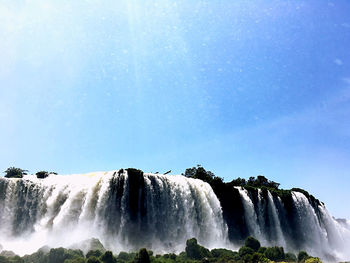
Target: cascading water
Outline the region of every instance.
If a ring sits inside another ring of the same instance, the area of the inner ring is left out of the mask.
[[[239,192],[242,198],[243,206],[244,207],[246,223],[249,231],[251,235],[261,240],[262,240],[262,237],[260,227],[259,228],[257,213],[256,215],[254,204],[248,194],[247,190],[241,187],[235,187]]]
[[[283,246],[286,251],[296,252],[304,250],[313,255],[331,261],[349,260],[350,224],[345,220],[334,220],[322,203],[300,192],[286,191],[281,195],[277,192],[264,189],[238,187],[228,188],[223,192],[216,190],[216,196],[210,185],[200,180],[177,176],[146,174],[138,170],[130,169],[118,172],[94,173],[83,175],[51,175],[43,180],[29,174],[22,179],[12,179],[0,178],[0,243],[4,249],[12,250],[20,254],[32,252],[45,245],[56,247],[60,246],[67,247],[74,243],[94,237],[99,239],[107,248],[116,252],[122,250],[134,250],[144,246],[158,252],[176,252],[183,251],[187,238],[196,237],[200,244],[210,248],[219,247],[235,248],[233,244],[241,246],[245,237],[251,235],[259,239],[263,246]]]
[[[350,232],[350,224],[346,220],[343,224],[339,222],[332,217],[327,210],[324,205],[320,205],[319,207],[321,214],[322,221],[322,226],[327,232],[328,243],[332,253],[338,258],[343,259],[348,259],[350,256],[349,250]]]
[[[64,176],[60,175],[52,175],[44,179],[38,179],[34,176],[28,175],[21,179],[10,179],[0,178],[0,243],[4,248],[21,254],[35,251],[42,246],[46,245],[54,247],[62,246],[67,247],[73,243],[93,237],[99,238],[106,247],[115,251],[135,249],[145,247],[161,252],[177,252],[183,250],[187,239],[195,236],[200,243],[208,247],[222,247],[227,245],[227,228],[223,221],[220,204],[213,191],[208,184],[200,180],[187,178],[182,176],[169,176],[149,174],[129,174],[125,171],[120,173],[114,172]]]
[[[289,210],[284,207],[284,203],[279,196],[273,194],[268,190],[263,191],[260,189],[249,191],[240,187],[235,187],[239,192],[244,209],[245,224],[248,230],[247,235],[251,235],[259,239],[264,246],[283,246],[286,251],[297,252],[301,250],[306,250],[311,254],[316,255],[330,261],[336,260],[345,260],[350,258],[350,253],[347,248],[350,243],[350,232],[349,223],[346,221],[339,222],[330,216],[323,204],[319,203],[319,205],[312,204],[304,194],[299,192],[291,192],[291,206]],[[255,204],[252,200],[257,200]]]
[[[268,204],[270,212],[272,216],[274,228],[274,233],[276,237],[275,241],[276,243],[274,244],[281,246],[286,247],[286,243],[285,240],[281,226],[280,219],[278,215],[278,212],[272,195],[269,190],[268,193]]]
[[[299,232],[302,236],[304,243],[305,248],[312,253],[318,251],[313,251],[318,247],[322,247],[323,249],[327,248],[327,235],[326,230],[322,228],[320,224],[320,220],[317,215],[314,209],[311,205],[309,201],[304,194],[297,192],[293,192],[292,194],[297,213],[296,217],[299,222],[298,226],[301,228]],[[323,252],[328,252],[327,250]]]

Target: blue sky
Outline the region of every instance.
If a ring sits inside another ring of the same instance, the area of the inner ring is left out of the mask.
[[[246,178],[260,174],[279,182],[283,188],[300,187],[309,191],[326,203],[329,209],[335,216],[350,218],[350,207],[344,205],[350,184],[350,1],[344,1],[154,1],[64,1],[10,1],[0,0],[0,150],[0,170],[14,165],[34,172],[44,169],[66,174],[134,167],[149,171],[181,173],[187,168],[200,164],[229,181],[239,176]]]

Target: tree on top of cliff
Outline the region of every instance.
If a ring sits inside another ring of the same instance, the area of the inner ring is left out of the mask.
[[[247,183],[247,185],[255,187],[261,187],[263,186],[271,188],[278,189],[278,188],[280,184],[273,181],[268,180],[267,178],[261,175],[258,175],[257,178],[253,177],[250,177]]]
[[[6,171],[4,171],[6,179],[7,178],[21,178],[24,176],[22,175],[27,175],[28,171],[29,170],[24,170],[20,168],[12,167],[8,167]]]
[[[186,169],[184,174],[183,175],[189,178],[199,179],[206,182],[210,184],[214,183],[216,181],[220,181],[222,184],[223,180],[223,179],[219,177],[215,176],[215,174],[210,171],[205,170],[202,166],[198,164],[196,167],[194,167]]]

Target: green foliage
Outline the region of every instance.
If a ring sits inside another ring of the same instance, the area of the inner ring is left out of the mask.
[[[117,255],[117,259],[118,261],[122,260],[126,262],[127,261],[128,261],[132,260],[135,256],[135,254],[133,253],[120,252],[118,256]]]
[[[99,258],[102,254],[103,253],[99,250],[91,250],[86,254],[86,258],[92,257],[93,256],[97,258]]]
[[[243,256],[250,254],[248,255],[253,255],[255,251],[252,248],[244,246],[240,248],[238,252],[240,257],[245,257]]]
[[[265,247],[261,247],[258,249],[258,253],[264,254],[267,248]]]
[[[252,237],[248,237],[245,241],[245,245],[240,248],[238,253],[227,249],[219,248],[209,251],[207,248],[200,246],[195,238],[187,240],[186,245],[186,252],[182,252],[178,255],[172,253],[153,256],[153,252],[144,248],[140,249],[138,253],[134,253],[120,252],[116,258],[111,251],[91,250],[84,256],[82,250],[76,250],[60,248],[47,249],[43,248],[33,254],[22,257],[16,256],[8,251],[6,254],[7,256],[0,255],[0,263],[269,263],[270,261],[279,262],[297,262],[297,257],[292,253],[284,253],[283,247],[260,247],[260,242],[256,239]],[[301,251],[298,255],[299,262],[306,263],[322,263],[319,258],[310,257],[305,251]]]
[[[303,262],[310,257],[307,252],[303,251],[300,251],[298,254],[298,262]]]
[[[245,179],[241,178],[240,177],[231,181],[230,184],[234,186],[238,186],[258,188],[264,187],[268,188],[275,189],[277,190],[280,184],[273,181],[268,180],[267,178],[261,175],[258,175],[257,178],[253,177],[250,177],[247,182]]]
[[[57,173],[55,172],[42,171],[38,171],[36,174],[37,178],[42,179],[46,178],[47,177],[51,174],[57,175]]]
[[[24,262],[22,258],[18,256],[16,256],[8,258],[9,262],[10,263],[24,263]]]
[[[61,247],[62,248],[54,248],[50,250],[49,255],[49,262],[52,263],[62,263],[66,260],[64,259],[68,259],[65,254],[65,249]]]
[[[253,258],[253,255],[251,254],[247,254],[243,256],[242,256],[241,260],[242,258],[243,262],[248,263],[248,262],[252,262]]]
[[[253,254],[251,260],[251,262],[257,263],[260,262],[269,262],[269,261],[265,256],[264,254],[256,252],[256,253]]]
[[[49,263],[63,263],[67,260],[73,259],[81,257],[84,257],[83,252],[80,250],[65,249],[61,247],[60,248],[56,248],[50,249],[49,253],[48,254],[48,259]]]
[[[81,257],[77,257],[72,259],[67,259],[63,262],[66,263],[86,263],[86,262],[85,258]]]
[[[33,262],[38,263],[47,263],[48,261],[48,255],[43,249],[39,249],[38,251],[30,255],[23,256],[24,262],[29,262],[29,263]]]
[[[281,261],[285,259],[285,256],[283,247],[279,247],[275,246],[276,247],[268,247],[264,253],[265,257],[273,261]]]
[[[257,178],[253,177],[250,177],[246,185],[248,186],[257,187],[265,187],[274,189],[278,189],[278,188],[280,184],[273,181],[268,180],[267,178],[261,175],[258,175]]]
[[[310,257],[304,261],[306,262],[304,263],[322,263],[322,261],[317,257]]]
[[[4,171],[6,179],[7,178],[21,178],[24,176],[22,175],[27,175],[28,171],[29,170],[24,170],[20,168],[12,167],[8,167],[6,171]]]
[[[219,177],[217,177],[210,171],[205,170],[201,165],[197,165],[197,167],[194,167],[186,169],[184,175],[185,176],[189,178],[199,179],[208,183],[211,184],[215,182],[216,183],[223,183],[223,179]]]
[[[245,246],[254,250],[254,251],[258,251],[258,250],[260,247],[261,246],[259,241],[253,237],[250,236],[245,239]]]
[[[229,259],[234,259],[237,253],[234,252],[230,250],[221,248],[219,249],[215,249],[211,250],[211,253],[212,257],[216,258]]]
[[[210,257],[210,251],[206,248],[203,247],[198,244],[196,239],[194,238],[187,240],[186,245],[186,249],[185,249],[187,257],[193,259],[197,259],[197,260],[201,259],[205,257]]]
[[[101,261],[97,258],[93,256],[92,256],[88,258],[87,263],[101,263]]]
[[[37,178],[42,179],[43,179],[49,176],[49,173],[46,171],[40,171],[36,173]]]
[[[112,252],[110,251],[106,251],[100,258],[102,262],[107,263],[116,263],[117,261],[115,257],[114,257]]]
[[[245,179],[243,178],[238,177],[237,179],[232,180],[230,184],[232,184],[234,186],[245,186],[247,184]]]
[[[285,254],[285,261],[290,262],[297,262],[297,258],[295,254],[290,252],[289,252]]]
[[[147,248],[141,248],[139,252],[135,258],[135,263],[150,263],[150,258],[148,253],[146,249]]]

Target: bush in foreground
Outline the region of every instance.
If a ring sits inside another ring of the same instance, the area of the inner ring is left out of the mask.
[[[85,256],[81,250],[77,250],[60,248],[46,249],[41,249],[33,254],[22,257],[16,256],[12,253],[7,253],[8,256],[0,254],[0,263],[252,263],[285,262],[318,263],[322,263],[320,259],[308,255],[305,251],[301,251],[298,255],[298,262],[296,256],[291,253],[285,253],[282,247],[258,247],[256,241],[251,238],[247,238],[244,246],[240,248],[238,252],[233,251],[221,248],[214,249],[210,251],[206,248],[198,244],[196,239],[193,238],[186,241],[186,251],[177,255],[173,253],[153,256],[153,252],[144,248],[140,249],[138,253],[132,252],[120,252],[117,257],[110,251],[90,250]]]

